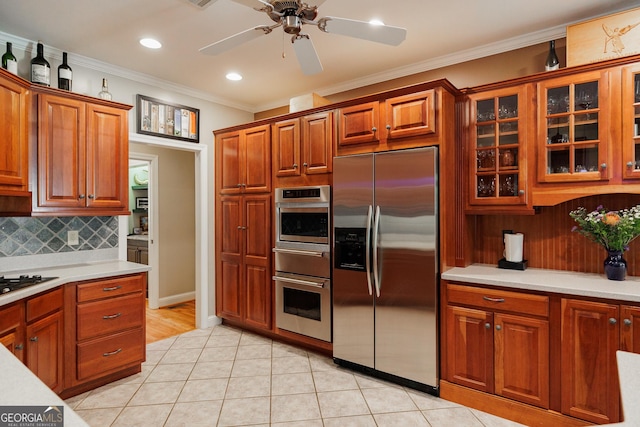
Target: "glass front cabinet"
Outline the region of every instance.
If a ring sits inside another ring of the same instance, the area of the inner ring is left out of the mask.
[[[609,84],[607,71],[596,71],[543,81],[538,84],[538,134],[537,143],[538,151],[537,182],[555,182],[598,181],[610,179],[609,148],[607,138],[609,130]]]
[[[491,206],[498,208],[522,207],[527,205],[526,143],[527,123],[527,99],[532,98],[527,95],[529,85],[525,85],[518,87],[495,90],[469,95],[470,115],[470,125],[469,168],[471,172],[469,182],[469,194],[467,210],[472,211],[477,207],[479,213],[487,212]]]
[[[640,64],[623,67],[622,78],[622,143],[623,165],[623,179],[640,179]]]

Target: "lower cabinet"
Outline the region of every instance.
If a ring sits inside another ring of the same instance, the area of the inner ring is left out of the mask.
[[[140,365],[145,359],[145,303],[146,273],[73,283],[65,285],[66,354],[65,365],[66,371],[65,388],[80,391],[88,385],[94,386],[115,379],[131,369],[139,371]]]
[[[0,309],[0,343],[4,345],[26,364],[29,369],[42,381],[55,392],[60,392],[63,387],[63,294],[62,287],[43,293],[15,303]]]
[[[148,256],[149,252],[148,247],[148,241],[146,240],[128,239],[127,248],[127,261],[132,262],[148,265]]]

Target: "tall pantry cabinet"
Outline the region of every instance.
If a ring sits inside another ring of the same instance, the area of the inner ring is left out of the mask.
[[[215,135],[216,153],[216,253],[216,314],[224,319],[246,326],[266,330],[271,330],[271,166],[271,141],[269,124]]]

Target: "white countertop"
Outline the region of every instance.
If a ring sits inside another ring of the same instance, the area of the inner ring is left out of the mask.
[[[5,273],[6,277],[16,276],[20,274],[39,274],[45,277],[57,277],[59,278],[1,295],[0,296],[0,306],[2,306],[57,287],[72,282],[102,278],[112,276],[118,276],[150,271],[150,267],[146,265],[124,261],[116,260],[108,261],[90,262],[81,264],[56,267],[40,268],[35,268],[23,271],[13,271],[10,273]]]
[[[624,422],[611,424],[611,426],[636,426],[640,425],[640,408],[637,395],[640,388],[640,354],[636,354],[617,350],[616,354],[620,384],[623,413]]]
[[[615,281],[606,279],[603,275],[565,271],[530,268],[523,271],[516,270],[502,269],[494,265],[474,264],[464,268],[458,267],[448,270],[440,275],[444,279],[458,282],[497,286],[522,290],[528,290],[600,298],[636,302],[640,302],[640,277],[627,277],[625,281]]]
[[[48,387],[42,382],[22,363],[10,352],[2,345],[0,347],[0,387],[4,392],[0,393],[0,406],[4,412],[8,411],[7,406],[43,406],[43,410],[50,406],[64,407],[63,414],[65,427],[89,427],[89,425],[83,420],[58,396]]]

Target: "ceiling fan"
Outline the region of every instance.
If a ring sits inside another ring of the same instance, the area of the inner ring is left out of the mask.
[[[302,26],[308,24],[316,26],[323,32],[343,35],[395,46],[399,45],[406,37],[406,29],[398,27],[371,24],[367,22],[335,17],[323,17],[316,20],[318,13],[317,8],[326,0],[314,0],[315,5],[310,5],[301,0],[232,0],[238,3],[267,14],[276,24],[256,26],[201,48],[200,52],[211,55],[217,55],[263,35],[270,34],[276,27],[282,27],[285,33],[292,35],[291,41],[297,58],[303,73],[307,75],[313,75],[323,70],[319,57],[308,34],[302,33]]]

